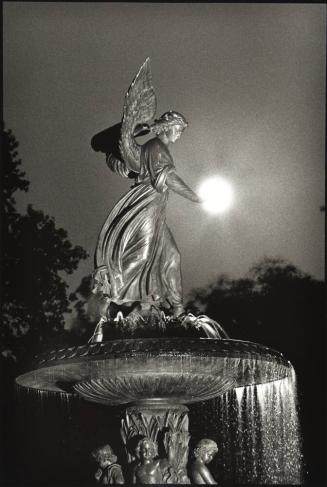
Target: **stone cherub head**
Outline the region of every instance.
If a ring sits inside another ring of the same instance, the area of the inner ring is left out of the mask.
[[[109,444],[106,444],[92,451],[91,455],[95,460],[99,467],[95,474],[95,479],[103,485],[114,484],[123,484],[124,480],[122,472],[120,465],[116,463],[117,461],[117,457]]]
[[[145,437],[138,441],[135,451],[136,458],[137,457],[140,461],[142,463],[151,460],[158,456],[158,446],[156,442],[150,438],[146,437]]]
[[[117,456],[115,455],[113,450],[109,444],[106,444],[92,451],[92,456],[95,460],[99,466],[99,467],[103,469],[110,465],[111,464],[116,462],[117,460]]]

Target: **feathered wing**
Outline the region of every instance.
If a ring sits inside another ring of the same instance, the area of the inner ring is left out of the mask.
[[[140,160],[141,146],[135,141],[134,132],[137,125],[148,124],[152,121],[155,115],[157,102],[152,82],[152,78],[150,66],[150,60],[148,57],[139,70],[128,90],[125,97],[119,147],[121,155],[129,171],[140,172]]]
[[[121,159],[117,157],[112,153],[107,153],[106,156],[106,162],[108,167],[114,172],[125,178],[132,177],[129,175],[133,174],[126,166],[126,164]]]

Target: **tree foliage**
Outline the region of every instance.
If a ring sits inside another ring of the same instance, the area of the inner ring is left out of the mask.
[[[25,214],[20,214],[16,208],[15,195],[17,191],[28,191],[29,185],[21,168],[21,161],[18,157],[18,143],[11,131],[3,127],[2,162],[2,184],[3,188],[2,199],[2,302],[1,349],[3,357],[11,357],[18,360],[25,356],[63,341],[66,336],[64,314],[69,312],[69,299],[67,295],[68,286],[62,276],[72,273],[77,267],[80,260],[86,258],[87,254],[80,246],[73,246],[64,229],[56,227],[54,219],[29,205]]]
[[[224,275],[219,277],[209,288],[196,290],[192,293],[189,305],[190,309],[194,311],[198,309],[218,321],[232,338],[259,342],[278,349],[295,358],[304,355],[308,352],[309,347],[315,347],[315,336],[322,325],[324,312],[324,284],[298,269],[292,264],[282,259],[265,258],[253,266],[244,278],[236,279],[231,279]]]
[[[83,277],[75,292],[70,295],[70,298],[74,304],[74,315],[71,326],[72,339],[75,344],[78,343],[82,344],[87,342],[93,334],[96,323],[100,318],[100,316],[95,319],[90,311],[94,297],[91,292],[92,284],[92,275],[88,275]]]

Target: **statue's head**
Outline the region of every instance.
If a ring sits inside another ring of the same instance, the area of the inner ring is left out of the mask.
[[[107,444],[103,446],[98,448],[93,451],[92,452],[92,456],[103,470],[105,468],[108,466],[113,463],[117,462],[117,457],[114,453],[113,450],[109,444]]]
[[[145,437],[138,441],[135,451],[136,456],[142,461],[143,460],[151,460],[158,455],[158,447],[157,443],[150,438],[149,437]]]
[[[172,111],[165,112],[159,119],[155,121],[151,128],[152,132],[153,132],[157,135],[165,134],[169,142],[174,142],[180,138],[181,134],[188,124],[184,116],[178,112],[170,110]]]
[[[197,444],[193,452],[195,458],[201,458],[201,459],[205,464],[210,463],[215,455],[218,451],[218,447],[215,441],[214,441],[210,439],[201,439]]]

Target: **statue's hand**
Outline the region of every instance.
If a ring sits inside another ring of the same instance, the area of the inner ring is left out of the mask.
[[[206,198],[198,194],[197,195],[198,201],[196,201],[200,204],[203,204],[206,200]]]

